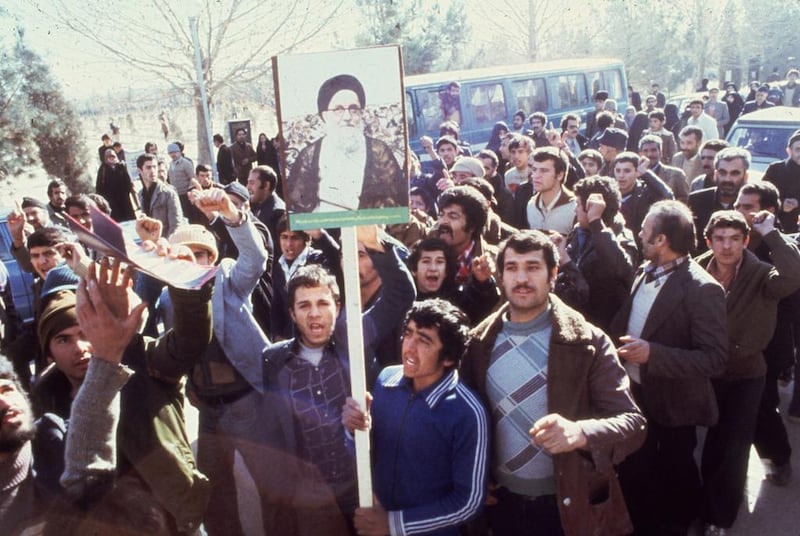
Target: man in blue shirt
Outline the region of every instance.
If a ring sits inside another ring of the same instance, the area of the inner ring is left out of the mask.
[[[457,365],[466,350],[469,320],[457,307],[442,299],[432,299],[414,303],[406,318],[402,339],[402,365],[385,368],[377,380],[370,418],[364,414],[357,402],[349,397],[343,410],[342,421],[348,431],[367,429],[373,416],[374,487],[378,502],[372,507],[355,510],[355,527],[360,535],[401,535],[420,534],[459,535],[459,527],[476,515],[484,501],[487,469],[488,421],[486,413],[476,395],[458,379]]]

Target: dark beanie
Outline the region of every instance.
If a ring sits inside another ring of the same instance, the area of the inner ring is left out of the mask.
[[[31,197],[24,197],[21,204],[21,208],[25,208],[34,207],[42,209],[46,209],[45,203],[38,199]]]
[[[598,139],[599,144],[615,148],[618,151],[624,151],[627,145],[628,135],[624,130],[615,128],[607,128]]]
[[[74,292],[66,290],[54,294],[48,302],[43,311],[38,323],[37,332],[43,356],[49,355],[49,343],[52,338],[60,332],[78,324],[76,312],[76,296]]]
[[[791,147],[795,142],[800,141],[800,129],[798,129],[789,138],[787,146]]]
[[[79,281],[78,277],[66,263],[54,267],[48,272],[41,291],[40,297],[45,298],[60,291],[69,290],[75,292]]]

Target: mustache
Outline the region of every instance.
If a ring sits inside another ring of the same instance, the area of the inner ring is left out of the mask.
[[[442,225],[437,225],[434,230],[440,234],[443,233],[448,233],[452,234],[452,229],[449,225],[445,224],[440,224]]]
[[[536,289],[533,287],[523,284],[515,286],[512,288],[512,292],[516,291],[521,290],[535,291]]]

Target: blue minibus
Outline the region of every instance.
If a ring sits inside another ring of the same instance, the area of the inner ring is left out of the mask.
[[[469,142],[474,153],[484,147],[496,122],[504,121],[511,127],[513,114],[518,110],[523,110],[527,116],[536,111],[543,111],[557,128],[562,116],[567,113],[576,113],[585,122],[586,113],[594,109],[593,96],[597,90],[607,90],[610,98],[617,101],[619,113],[624,113],[627,105],[627,84],[623,61],[615,59],[593,58],[562,60],[426,74],[405,77],[406,112],[411,148],[421,156],[424,152],[418,138],[425,135],[435,139],[439,136],[439,126],[448,119],[456,119],[460,125],[462,139]],[[461,89],[451,89],[452,82],[458,82]]]

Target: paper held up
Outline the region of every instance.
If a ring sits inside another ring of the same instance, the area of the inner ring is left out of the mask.
[[[182,289],[197,289],[214,276],[217,270],[216,266],[209,267],[196,264],[185,260],[171,258],[159,255],[154,251],[146,251],[125,234],[121,225],[93,206],[90,209],[93,231],[87,229],[76,220],[66,215],[70,227],[81,243],[103,255],[117,258],[131,266],[138,271],[161,281],[168,285]]]

